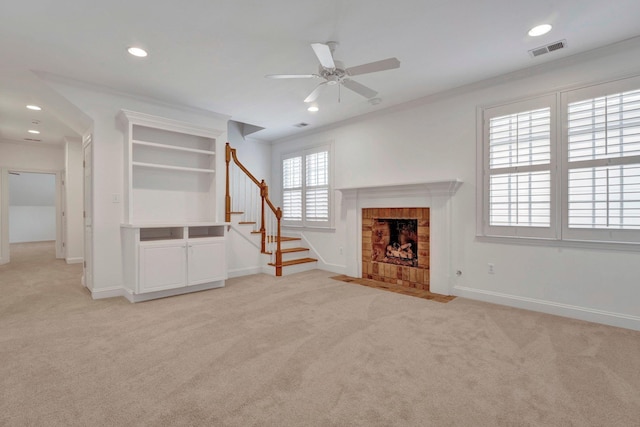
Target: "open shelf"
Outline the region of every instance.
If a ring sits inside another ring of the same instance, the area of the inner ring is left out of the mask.
[[[140,242],[147,241],[170,240],[180,240],[184,238],[184,227],[155,227],[151,228],[140,228]]]
[[[196,238],[219,237],[224,237],[224,226],[188,226],[188,239]]]
[[[215,169],[191,168],[192,167],[175,166],[159,164],[152,163],[136,162],[132,162],[133,166],[158,169],[180,171],[192,172],[205,173],[215,173]]]
[[[166,144],[158,143],[136,140],[132,140],[132,144],[134,145],[151,147],[160,149],[171,150],[186,152],[208,155],[212,156],[215,155],[215,151],[183,147],[179,146]]]

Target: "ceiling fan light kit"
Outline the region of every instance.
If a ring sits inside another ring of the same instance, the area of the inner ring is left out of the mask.
[[[395,57],[360,65],[354,67],[346,68],[342,62],[334,59],[333,55],[338,43],[332,41],[325,43],[313,43],[311,46],[320,64],[318,74],[278,74],[265,76],[266,78],[279,79],[320,78],[324,79],[304,100],[305,103],[310,103],[316,100],[327,86],[343,86],[352,91],[370,100],[376,97],[378,92],[351,79],[352,76],[360,75],[399,68],[401,62]]]

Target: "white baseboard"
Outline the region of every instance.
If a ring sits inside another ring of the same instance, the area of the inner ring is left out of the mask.
[[[321,263],[319,259],[317,267],[318,269],[327,271],[342,275],[346,274],[347,268],[343,265],[333,264],[322,262]]]
[[[523,309],[534,311],[602,324],[635,330],[640,330],[640,317],[571,305],[536,299],[465,287],[456,286],[453,290],[456,296]]]
[[[229,270],[228,273],[228,277],[231,278],[238,277],[263,273],[263,268],[259,266],[257,267],[248,267],[239,269]]]
[[[123,289],[122,295],[128,300],[133,303],[138,302],[142,302],[160,298],[162,298],[200,291],[224,287],[226,282],[223,280],[190,286],[142,294],[134,294],[127,290]]]
[[[84,261],[85,260],[81,257],[72,257],[70,258],[66,258],[66,263],[69,264],[74,264],[83,263]]]
[[[111,287],[113,288],[96,289],[92,290],[91,293],[93,300],[99,299],[110,298],[124,296],[124,288],[120,287]]]

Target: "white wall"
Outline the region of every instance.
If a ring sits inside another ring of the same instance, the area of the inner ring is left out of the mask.
[[[47,82],[50,86],[93,120],[93,129],[87,129],[87,133],[92,133],[93,183],[93,269],[92,292],[95,297],[117,295],[123,284],[121,237],[120,228],[124,215],[124,203],[113,203],[113,195],[119,195],[123,200],[124,184],[123,180],[124,144],[124,136],[116,121],[116,116],[121,109],[125,109],[191,123],[216,129],[226,130],[226,118],[206,112],[174,107],[151,100],[143,100],[105,91],[73,82],[50,78]],[[216,142],[216,192],[218,200],[224,200],[224,145],[226,138],[226,132]],[[218,220],[224,219],[224,201],[216,206]]]
[[[49,241],[56,240],[56,188],[55,175],[35,173],[9,174],[9,243],[15,243]]]
[[[84,244],[83,205],[83,161],[82,144],[80,139],[66,138],[64,151],[65,155],[65,219],[66,223],[65,232],[66,233],[65,240],[66,245],[65,258],[67,263],[77,263],[83,261]]]
[[[38,242],[45,241],[54,241],[56,238],[56,210],[55,206],[9,206],[10,225],[9,230],[9,239],[10,243]]]
[[[383,185],[456,179],[465,181],[453,199],[452,269],[449,273],[454,294],[617,325],[640,329],[640,290],[637,266],[640,262],[640,252],[584,248],[533,246],[483,242],[476,239],[476,110],[478,106],[495,104],[540,94],[560,88],[586,84],[640,73],[640,41],[635,40],[510,75],[411,103],[404,106],[357,120],[348,121],[339,126],[274,143],[272,153],[272,174],[274,188],[281,188],[280,163],[281,154],[292,149],[329,142],[334,142],[334,188]],[[335,232],[303,232],[325,263],[325,268],[343,272],[347,266],[360,261],[340,255],[338,248],[346,246],[345,217],[341,208],[340,193],[336,193],[334,212],[336,219]],[[488,275],[487,263],[495,263],[495,274]],[[460,277],[455,276],[456,269],[463,271]]]
[[[0,166],[20,170],[30,170],[59,171],[64,169],[64,151],[62,146],[50,146],[38,145],[31,143],[19,142],[4,140],[0,140]]]

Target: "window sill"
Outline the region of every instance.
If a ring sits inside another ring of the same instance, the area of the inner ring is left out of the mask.
[[[329,226],[308,226],[292,225],[288,225],[282,224],[282,229],[287,229],[299,231],[303,231],[326,232],[335,232],[335,227]]]
[[[540,246],[564,248],[590,249],[595,250],[625,251],[628,252],[640,252],[640,242],[615,242],[576,240],[567,240],[544,238],[491,236],[477,235],[476,241],[484,243],[507,244],[530,246]]]

